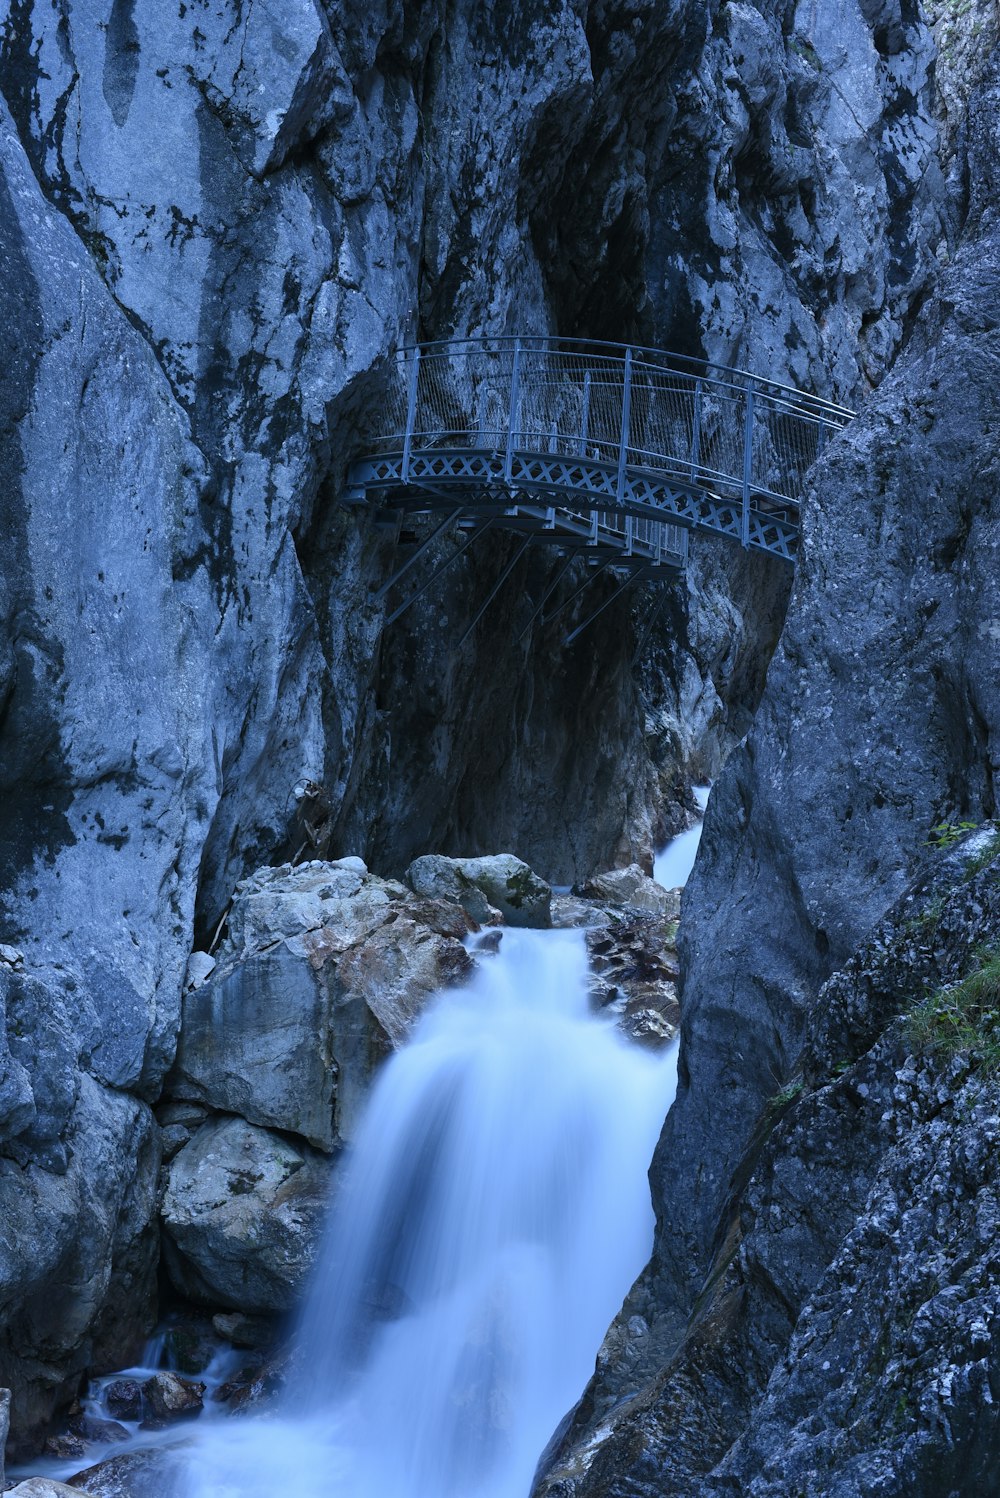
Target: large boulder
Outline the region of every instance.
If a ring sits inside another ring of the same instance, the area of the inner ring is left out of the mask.
[[[406,879],[415,892],[428,898],[447,900],[458,904],[479,924],[487,923],[498,912],[509,925],[534,928],[548,928],[551,924],[552,889],[525,863],[510,853],[474,858],[451,858],[438,855],[429,855],[418,858],[407,868]]]
[[[461,941],[471,928],[464,914],[446,902],[418,899],[402,885],[370,876],[359,858],[260,870],[238,886],[217,965],[206,982],[186,993],[176,1063],[167,1088],[173,1098],[194,1100],[258,1124],[295,1132],[322,1150],[333,1150],[349,1137],[375,1065],[403,1040],[435,991],[469,974],[473,963]]]
[[[93,1494],[46,1477],[32,1477],[7,1490],[8,1498],[96,1498]]]
[[[596,902],[617,906],[625,906],[677,921],[680,911],[680,891],[676,889],[667,890],[648,876],[637,863],[625,868],[612,870],[592,876],[586,883],[578,888],[577,893]]]
[[[53,1496],[66,1492],[76,1498],[175,1498],[183,1460],[177,1447],[161,1447],[124,1453],[107,1459],[76,1474],[64,1490],[60,1485],[53,1488]],[[37,1498],[49,1498],[44,1489]]]
[[[312,1264],[330,1189],[332,1163],[307,1146],[296,1147],[274,1133],[235,1117],[208,1121],[171,1162],[163,1207],[164,1258],[171,1280],[182,1295],[196,1302],[253,1313],[285,1311],[295,1304]]]

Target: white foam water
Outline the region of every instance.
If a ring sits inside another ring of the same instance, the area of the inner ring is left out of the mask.
[[[700,820],[696,825],[673,839],[655,856],[653,878],[666,889],[681,888],[687,881],[693,868],[702,833],[702,824]],[[692,791],[702,814],[706,809],[710,792],[710,786],[695,786]]]
[[[289,1393],[284,1416],[218,1422],[196,1435],[180,1490],[186,1498],[442,1498],[527,1498],[539,1454],[588,1381],[602,1337],[649,1252],[653,1222],[646,1170],[675,1085],[675,1055],[646,1053],[588,1009],[583,935],[573,931],[506,931],[499,956],[485,959],[471,984],[443,995],[421,1021],[410,1043],[386,1064],[376,1084],[330,1218],[314,1284],[301,1321],[303,1384]]]

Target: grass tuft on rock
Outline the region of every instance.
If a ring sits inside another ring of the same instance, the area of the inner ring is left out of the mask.
[[[910,1028],[913,1041],[920,1050],[936,1054],[947,1060],[958,1054],[976,1054],[982,1068],[991,1074],[1000,1072],[1000,950],[985,950],[976,954],[979,966],[967,977],[932,994],[913,1010],[910,1016]]]

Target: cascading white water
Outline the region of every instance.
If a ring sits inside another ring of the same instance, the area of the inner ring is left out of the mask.
[[[669,889],[681,887],[686,883],[694,865],[702,833],[702,820],[694,826],[670,841],[654,858],[654,879],[665,888]],[[693,792],[699,808],[704,814],[710,792],[710,786],[695,786]]]
[[[300,1498],[527,1498],[539,1453],[588,1380],[603,1334],[649,1254],[653,1222],[646,1171],[675,1083],[674,1056],[645,1053],[588,1010],[584,943],[581,933],[506,931],[499,956],[486,959],[469,987],[444,994],[420,1023],[410,1044],[387,1064],[378,1080],[330,1218],[313,1291],[301,1321],[305,1384],[290,1394],[285,1418],[216,1424],[194,1443],[182,1498],[257,1498],[288,1493]]]

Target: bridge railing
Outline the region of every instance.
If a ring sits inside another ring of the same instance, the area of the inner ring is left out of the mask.
[[[403,350],[395,361],[372,451],[412,451],[443,447],[527,452],[603,460],[621,467],[663,473],[679,483],[687,483],[780,512],[798,505],[806,473],[829,438],[851,419],[851,412],[810,395],[743,372],[639,348],[527,337],[452,341]]]

